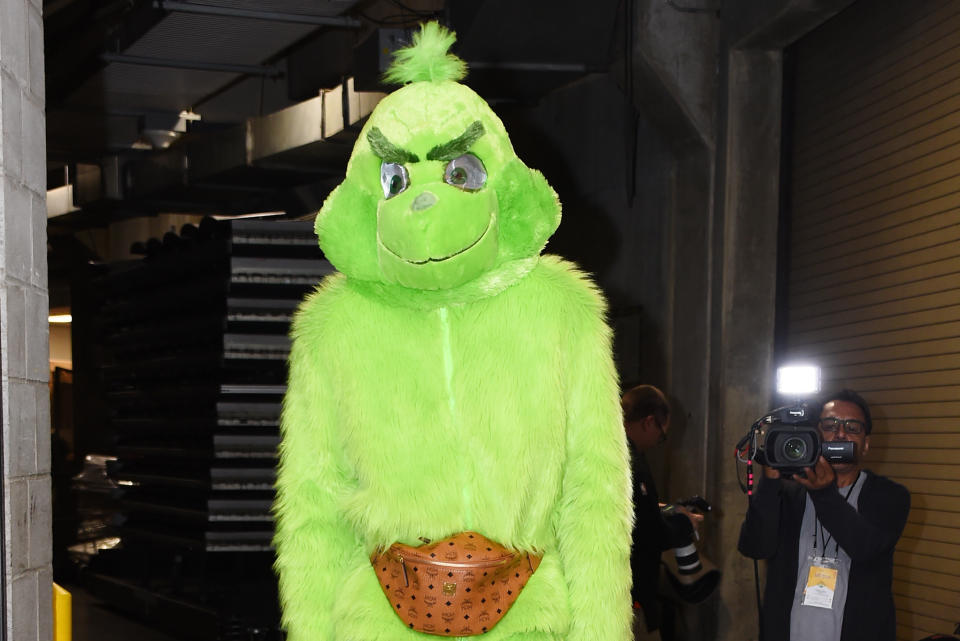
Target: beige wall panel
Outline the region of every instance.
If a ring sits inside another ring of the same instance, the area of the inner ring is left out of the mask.
[[[907,566],[929,572],[936,572],[952,576],[956,576],[960,575],[960,561],[951,560],[924,554],[920,554],[900,548],[895,551],[894,560],[896,566]]]
[[[912,523],[908,523],[904,530],[903,536],[928,541],[932,541],[957,545],[958,541],[956,537],[957,530],[953,528],[923,524]]]
[[[951,68],[940,72],[940,76],[933,80],[938,86],[929,93],[917,97],[898,106],[888,108],[874,121],[865,123],[861,127],[842,133],[820,152],[823,156],[809,161],[829,164],[831,156],[842,159],[846,154],[857,153],[892,140],[905,131],[920,130],[924,125],[949,116],[956,111],[960,96],[951,80],[956,71]],[[815,223],[823,220],[824,207],[813,201],[813,196],[800,195],[798,213],[800,217],[795,222]]]
[[[953,465],[933,464],[920,465],[896,463],[875,464],[874,469],[878,473],[898,479],[910,477],[914,479],[935,480],[954,484],[952,489],[947,493],[951,495],[960,495],[960,479],[956,479],[957,466]],[[960,539],[956,539],[959,544]]]
[[[883,416],[873,415],[874,435],[886,434],[909,435],[911,441],[915,438],[919,440],[923,434],[929,434],[934,437],[946,435],[953,435],[957,433],[957,419],[953,417],[944,417],[922,418],[913,417],[891,418]],[[842,386],[840,385],[832,385],[828,389]],[[846,387],[860,388],[847,384]],[[867,395],[868,401],[871,396]]]
[[[956,433],[933,434],[927,433],[911,433],[907,430],[894,431],[889,429],[890,422],[885,423],[881,430],[875,420],[873,433],[871,437],[871,449],[897,449],[907,451],[930,451],[934,450],[950,452],[952,450],[958,450],[957,454],[960,454],[960,434]]]
[[[911,493],[923,493],[954,498],[960,497],[960,480],[937,480],[919,476],[915,470],[911,469],[907,471],[911,476],[902,476],[895,479],[909,489]],[[878,467],[878,472],[883,473],[882,469]]]
[[[958,457],[960,450],[938,449],[909,449],[896,447],[888,448],[877,447],[873,442],[873,437],[871,437],[871,445],[868,455],[868,462],[870,466],[877,466],[883,464],[905,463],[910,464],[923,464],[928,463],[946,465],[955,465]],[[909,436],[898,435],[901,441],[909,439]],[[958,515],[956,527],[960,528],[960,515]]]
[[[907,595],[896,595],[896,602],[898,606],[922,616],[929,617],[952,622],[960,621],[960,606],[954,605],[948,605],[926,601]]]
[[[815,216],[811,214],[808,219],[808,225],[796,226],[792,229],[796,241],[804,242],[817,238],[829,237],[832,230],[860,223],[871,218],[880,217],[900,211],[918,203],[943,197],[953,193],[960,189],[960,182],[955,174],[946,169],[942,169],[934,175],[926,174],[916,178],[909,185],[901,183],[882,191],[863,196],[838,205],[817,210]],[[960,108],[960,97],[956,106]]]
[[[928,571],[907,565],[908,566],[896,565],[895,570],[896,580],[908,584],[915,584],[931,586],[939,586],[943,589],[956,591],[960,591],[960,576],[952,575],[939,572]]]
[[[898,631],[902,624],[906,629],[914,629],[922,632],[918,635],[897,638],[906,641],[915,641],[938,631],[949,629],[952,633],[952,629],[955,624],[947,620],[924,616],[910,612],[900,607],[899,601],[895,601],[897,608],[897,613]]]
[[[893,590],[895,595],[902,595],[938,604],[949,606],[955,606],[956,604],[954,591],[937,587],[936,584],[910,583],[895,579],[893,585]]]
[[[846,246],[840,246],[823,255],[820,260],[805,266],[796,266],[793,271],[794,275],[793,283],[799,284],[819,278],[836,279],[867,265],[874,265],[878,262],[887,263],[890,259],[912,254],[917,254],[926,249],[941,247],[948,243],[954,243],[960,236],[957,226],[945,217],[942,224],[935,224],[934,229],[927,231],[910,229],[905,229],[877,244],[867,244],[848,251]],[[884,269],[875,269],[872,273],[884,273]]]
[[[818,212],[852,203],[857,203],[866,198],[872,198],[879,194],[901,194],[901,186],[910,189],[929,184],[953,175],[953,164],[960,156],[960,148],[955,145],[946,145],[944,140],[936,140],[929,143],[931,150],[908,163],[904,157],[899,163],[888,166],[884,163],[876,162],[864,169],[861,176],[845,184],[835,185],[832,190],[825,190],[817,196],[797,205],[806,211]]]
[[[842,381],[837,380],[830,376],[824,377],[825,387],[830,387],[841,384],[851,387],[860,391],[873,394],[903,387],[924,386],[928,385],[933,386],[946,384],[950,385],[960,384],[960,370],[954,370],[914,373],[900,373],[892,375],[878,376],[852,376]],[[956,430],[956,422],[952,428]]]
[[[843,225],[829,223],[821,225],[819,234],[810,236],[802,241],[798,240],[793,246],[796,253],[793,259],[797,265],[806,265],[810,263],[808,255],[821,248],[853,242],[866,236],[891,230],[898,230],[902,234],[911,232],[903,227],[912,223],[921,223],[928,218],[934,218],[955,211],[960,204],[960,191],[951,191],[929,200],[912,203],[904,207],[884,212],[881,216],[869,211],[848,219]]]
[[[960,399],[960,386],[951,386],[937,386],[914,388],[891,389],[878,393],[869,395],[872,403],[933,403],[950,402]]]
[[[918,340],[916,328],[911,328],[849,337],[834,341],[820,341],[817,345],[818,356],[825,356],[871,349],[934,341],[940,339],[948,339],[960,336],[960,320],[955,322],[935,324],[924,328],[922,339]]]
[[[944,401],[933,403],[887,403],[882,399],[872,401],[871,408],[873,413],[888,419],[893,418],[954,417],[960,424],[960,401]]]
[[[888,304],[892,302],[909,301],[918,297],[943,293],[956,288],[960,275],[954,273],[929,279],[872,290],[863,291],[832,299],[814,299],[810,303],[793,308],[789,311],[789,321],[791,326],[796,322],[823,316],[842,314],[848,311],[862,309],[877,305]]]
[[[960,288],[878,303],[871,305],[849,309],[838,312],[818,315],[794,321],[790,324],[798,333],[822,328],[826,328],[858,322],[868,322],[881,318],[946,307],[960,305]]]
[[[922,509],[917,505],[912,505],[909,518],[909,522],[924,525],[960,529],[960,512],[952,512],[936,510]],[[960,583],[960,577],[956,577],[959,585]],[[957,536],[955,530],[953,536]]]
[[[827,301],[864,292],[869,292],[918,283],[926,280],[943,276],[952,276],[960,278],[960,253],[940,260],[920,264],[913,267],[900,269],[894,272],[884,272],[880,275],[835,283],[821,281],[812,283],[802,290],[792,292],[790,309],[797,309],[804,306],[815,305],[820,301]]]
[[[828,166],[818,163],[805,172],[800,168],[795,168],[792,187],[795,191],[800,189],[805,200],[800,203],[807,210],[815,210],[807,206],[820,197],[841,187],[856,183],[879,172],[903,165],[938,150],[960,143],[960,113],[952,112],[908,130],[900,128],[890,132],[891,136],[881,140],[868,137],[837,149]],[[958,50],[958,61],[951,67],[960,78],[960,50]]]
[[[897,641],[912,641],[929,636],[934,633],[934,629],[927,630],[915,627],[908,626],[900,623],[904,617],[898,615],[897,620],[896,637]],[[908,614],[904,616],[909,616]]]
[[[794,265],[800,278],[805,268],[829,266],[831,272],[858,264],[865,258],[875,260],[884,256],[875,252],[882,247],[911,250],[931,245],[917,243],[924,240],[925,234],[941,234],[960,223],[960,194],[952,199],[951,208],[946,211],[922,218],[904,222],[894,227],[882,227],[876,226],[869,232],[862,230],[855,237],[843,239],[832,235],[826,243],[822,241],[807,247],[798,247]],[[913,247],[902,244],[907,237],[917,240]],[[938,242],[947,242],[954,238],[947,236],[941,236]],[[960,144],[954,149],[960,159]]]
[[[797,69],[798,81],[804,85],[815,84],[824,91],[799,94],[795,98],[798,106],[797,125],[805,131],[818,132],[830,118],[844,112],[844,106],[875,88],[884,86],[903,74],[904,69],[897,65],[912,66],[928,57],[917,58],[916,54],[929,48],[933,36],[949,37],[948,28],[958,16],[958,8],[947,0],[926,0],[923,7],[917,12],[893,24],[878,15],[858,21],[866,27],[864,31],[875,37],[880,36],[887,45],[882,52],[868,49],[865,43],[853,41],[839,43],[819,42],[819,46],[804,51],[806,64]],[[830,69],[830,75],[815,74],[825,67]],[[812,145],[798,146],[798,151],[817,148]]]
[[[947,49],[945,57],[937,63],[937,68],[926,73],[904,76],[898,80],[911,83],[899,92],[886,91],[886,96],[874,94],[870,103],[852,118],[832,120],[826,128],[805,137],[811,144],[820,144],[820,147],[812,148],[804,155],[797,155],[796,184],[799,189],[813,189],[814,181],[808,182],[802,179],[821,173],[824,166],[894,139],[903,132],[920,130],[925,124],[950,115],[957,96],[954,84],[958,79],[956,65],[958,58],[955,44]],[[804,212],[816,211],[817,207],[808,207],[806,197],[815,198],[819,192],[804,193]],[[876,118],[864,120],[871,113]],[[883,97],[888,100],[876,100]]]
[[[844,104],[889,81],[892,74],[888,70],[927,46],[934,29],[946,22],[952,21],[958,14],[957,7],[949,0],[925,0],[922,6],[906,15],[896,16],[896,22],[878,12],[863,16],[856,22],[863,27],[858,35],[847,31],[839,41],[821,38],[803,50],[805,64],[797,67],[797,80],[804,85],[815,85],[825,91],[797,93],[796,102],[805,115],[796,117],[797,125],[805,131],[815,131],[824,115],[842,113]],[[888,45],[880,52],[865,42],[862,33],[875,39],[881,38]],[[816,73],[829,68],[830,74]]]
[[[850,283],[879,276],[883,276],[904,270],[941,260],[956,258],[960,249],[954,243],[947,243],[918,248],[901,254],[889,256],[870,262],[852,265],[842,270],[824,271],[809,274],[802,280],[798,278],[791,281],[790,288],[798,294],[809,290],[822,288],[827,280],[836,283]]]
[[[854,365],[850,366],[840,366],[831,368],[830,373],[833,378],[846,379],[866,370],[875,376],[908,372],[935,371],[949,369],[957,369],[960,365],[960,354],[941,354],[933,356],[924,356],[902,359],[898,361],[872,363],[867,366]],[[888,416],[903,416],[903,414],[891,414]],[[958,414],[952,412],[949,416],[957,416]],[[921,416],[928,416],[931,414],[924,414]],[[935,414],[940,417],[944,414]]]
[[[919,512],[930,511],[942,511],[951,515],[960,512],[960,497],[954,496],[927,494],[914,492],[911,497],[911,510],[916,507]]]
[[[818,328],[804,332],[798,332],[790,339],[790,351],[804,351],[816,354],[816,349],[801,349],[807,346],[814,345],[820,342],[838,340],[848,337],[911,328],[918,328],[917,339],[923,339],[923,328],[929,325],[960,321],[960,304],[955,306],[923,311],[870,320],[866,322],[845,324],[832,327]],[[951,367],[946,365],[938,369],[947,369]]]

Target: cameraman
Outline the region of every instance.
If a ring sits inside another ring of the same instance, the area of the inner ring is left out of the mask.
[[[666,516],[661,513],[657,490],[644,452],[665,441],[670,423],[670,408],[665,396],[658,388],[648,385],[639,385],[628,390],[621,399],[625,430],[628,437],[633,480],[634,524],[631,563],[633,578],[632,594],[635,606],[634,639],[658,639],[661,620],[657,591],[662,551],[687,544],[693,540],[695,528],[703,517],[678,506],[673,514]]]
[[[805,474],[782,478],[777,470],[764,467],[763,480],[749,507],[740,533],[739,550],[748,557],[768,560],[766,588],[761,613],[761,639],[772,641],[894,641],[896,634],[894,604],[891,585],[894,548],[906,522],[910,504],[909,492],[901,485],[863,469],[862,458],[869,450],[869,436],[872,426],[869,408],[863,398],[853,391],[846,390],[824,397],[819,418],[819,427],[824,441],[855,443],[855,462],[830,464],[821,456],[814,468],[806,468]]]

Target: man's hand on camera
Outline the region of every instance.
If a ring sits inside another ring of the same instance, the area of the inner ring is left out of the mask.
[[[704,519],[703,514],[678,505],[674,509],[679,513],[684,514],[690,521],[694,531],[695,539],[699,541],[700,535],[700,526]]]
[[[763,472],[764,477],[770,479],[777,479],[781,478],[779,470],[773,468],[769,466],[762,466]]]
[[[815,467],[809,467],[805,468],[806,477],[794,474],[791,478],[809,490],[819,490],[827,487],[836,482],[836,474],[831,466],[822,455],[818,460]]]

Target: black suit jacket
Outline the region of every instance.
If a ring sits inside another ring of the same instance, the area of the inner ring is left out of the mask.
[[[909,514],[910,496],[906,488],[887,478],[864,471],[867,475],[860,492],[857,509],[847,503],[835,485],[809,493],[821,524],[851,557],[851,566],[840,641],[894,641],[896,636],[895,610],[892,592],[893,552]],[[798,574],[798,542],[807,491],[796,482],[764,478],[749,507],[740,533],[739,550],[748,557],[768,560],[766,586],[761,614],[763,638],[769,641],[786,641],[789,637],[791,612]]]
[[[635,449],[631,442],[630,446],[634,504],[634,524],[631,563],[633,581],[632,594],[633,600],[643,611],[648,630],[657,630],[660,624],[660,613],[657,601],[657,590],[661,551],[693,542],[693,528],[688,518],[680,513],[665,518],[660,511],[657,489],[648,464],[643,454]]]

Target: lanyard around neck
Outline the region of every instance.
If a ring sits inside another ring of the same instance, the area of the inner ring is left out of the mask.
[[[817,515],[813,535],[813,545],[814,555],[816,555],[817,545],[817,534],[819,529],[820,538],[823,542],[823,550],[826,554],[828,544],[833,539],[833,535],[827,532],[827,537],[824,536],[824,530]],[[860,475],[858,471],[858,475],[854,482],[849,487],[844,497],[845,502],[849,503],[849,498],[852,493],[853,489],[859,481]],[[839,552],[839,541],[835,541],[835,553],[834,558],[838,558]]]

